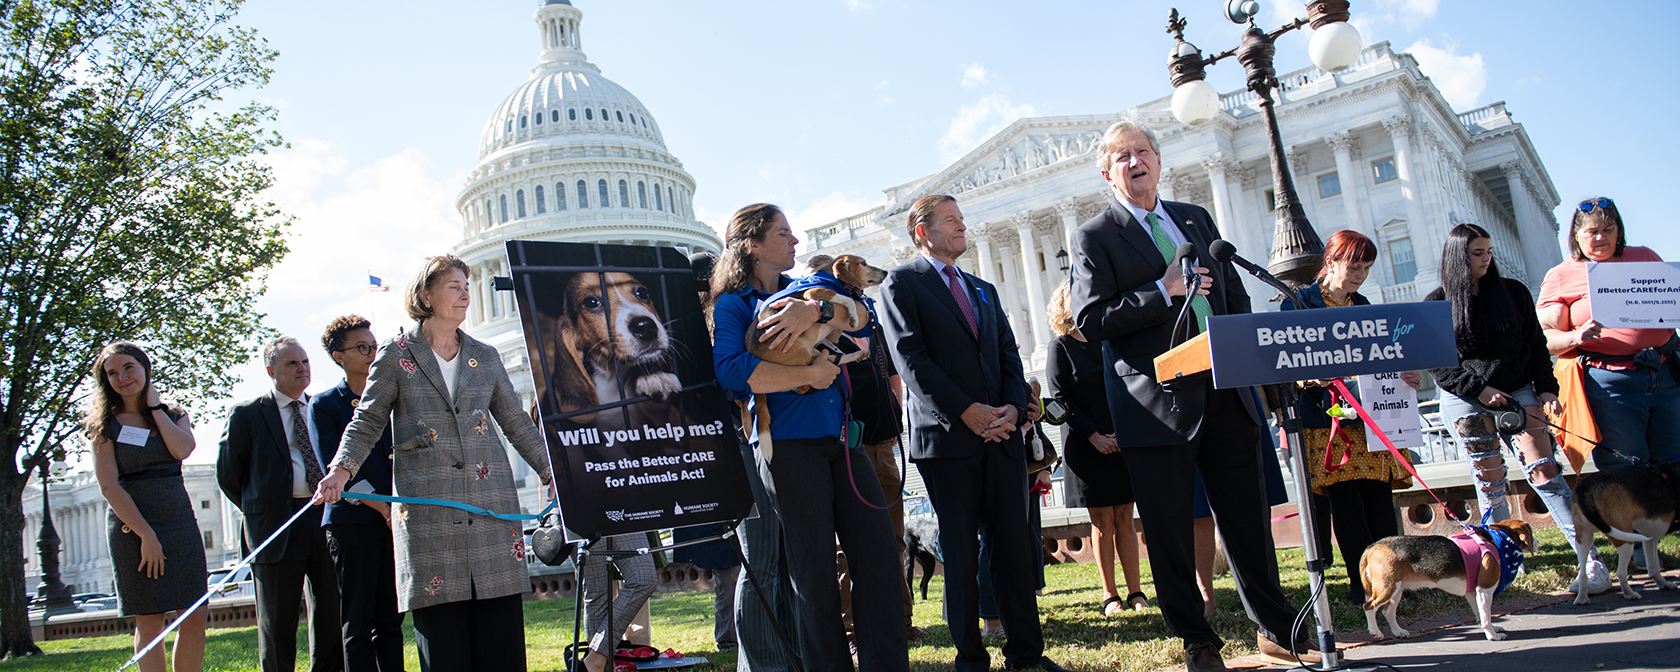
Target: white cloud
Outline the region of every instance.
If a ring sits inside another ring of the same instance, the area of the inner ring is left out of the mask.
[[[1401,18],[1410,25],[1414,25],[1434,16],[1438,10],[1439,0],[1404,0],[1400,9]]]
[[[810,229],[826,225],[843,218],[859,214],[879,204],[846,192],[833,192],[801,206],[791,207],[787,210],[791,228],[802,236],[802,244],[810,243],[808,233]]]
[[[961,106],[956,117],[952,119],[946,132],[939,141],[940,160],[947,164],[957,159],[1017,119],[1034,115],[1036,110],[1029,104],[1013,105],[1003,93],[992,93],[972,105]]]
[[[869,0],[845,0],[845,3],[848,8],[854,12],[864,10],[873,9],[874,3]]]
[[[988,74],[985,68],[976,62],[965,66],[964,67],[961,84],[964,88],[974,88],[986,83],[988,80]]]
[[[1435,46],[1428,38],[1416,42],[1405,50],[1415,57],[1423,74],[1429,77],[1448,102],[1457,110],[1467,110],[1475,107],[1487,84],[1487,70],[1480,52],[1464,55],[1457,54],[1458,45],[1454,42],[1442,48]]]
[[[459,179],[441,180],[432,174],[429,159],[415,148],[355,168],[329,143],[305,139],[267,157],[274,171],[275,185],[265,196],[295,218],[287,234],[290,254],[268,274],[266,295],[258,302],[266,325],[302,341],[309,353],[314,373],[311,393],[327,389],[339,380],[342,374],[320,347],[318,337],[330,319],[350,312],[370,317],[380,338],[392,336],[409,322],[401,307],[401,291],[423,256],[444,253],[462,235],[453,203]],[[213,462],[225,418],[220,412],[194,419],[199,448],[190,461],[197,463]],[[248,399],[268,389],[269,383],[260,360],[254,358],[234,371],[244,379],[231,392],[233,401]],[[380,276],[392,290],[385,293],[370,293],[367,275]]]

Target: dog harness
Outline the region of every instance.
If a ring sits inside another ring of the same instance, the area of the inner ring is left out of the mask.
[[[1459,547],[1466,569],[1467,593],[1477,587],[1481,565],[1480,558],[1484,555],[1492,555],[1498,562],[1501,570],[1500,579],[1493,592],[1496,596],[1505,590],[1523,566],[1524,556],[1520,546],[1512,537],[1499,529],[1484,525],[1471,528],[1484,531],[1493,539],[1492,543],[1468,529],[1448,537]]]

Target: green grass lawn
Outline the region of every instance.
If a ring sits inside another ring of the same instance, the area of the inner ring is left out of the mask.
[[[1182,664],[1181,645],[1170,637],[1157,609],[1104,618],[1096,608],[1101,596],[1095,565],[1065,564],[1046,568],[1047,587],[1039,601],[1048,655],[1066,667],[1085,670],[1154,670]],[[656,595],[652,607],[655,645],[707,658],[712,664],[691,669],[715,671],[735,669],[735,654],[717,652],[713,644],[711,594],[699,592]],[[47,641],[40,646],[50,655],[0,662],[0,671],[109,672],[118,668],[132,652],[132,637],[125,636]],[[563,650],[572,638],[573,600],[525,602],[529,668],[533,670],[563,670]],[[1495,603],[1566,589],[1575,574],[1574,555],[1556,529],[1540,530],[1540,551],[1527,559],[1528,570]],[[936,578],[930,585],[928,601],[916,601],[914,620],[928,636],[910,650],[913,670],[947,670],[954,654],[948,630],[940,615],[942,581]],[[1222,654],[1229,658],[1255,653],[1255,628],[1245,617],[1230,577],[1216,580],[1219,610],[1210,622],[1227,642]],[[210,631],[205,670],[257,670],[255,627]],[[1401,622],[1469,614],[1464,599],[1427,589],[1416,602],[1405,602],[1400,609]],[[1328,573],[1335,626],[1338,632],[1364,631],[1364,612],[1347,602],[1345,572],[1339,564]],[[1299,605],[1308,594],[1307,579],[1300,550],[1279,551],[1282,584],[1292,603]],[[1670,535],[1662,543],[1666,567],[1673,569],[1680,554],[1680,537]],[[408,634],[407,669],[419,670],[411,629]],[[1614,570],[1614,554],[1601,537],[1599,549]],[[993,641],[993,664],[1001,666],[1003,661]],[[307,654],[300,650],[300,669],[307,669]],[[1153,586],[1145,585],[1145,592],[1154,595]],[[307,641],[301,628],[299,642]]]

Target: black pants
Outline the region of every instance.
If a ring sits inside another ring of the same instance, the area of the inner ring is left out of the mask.
[[[1276,562],[1262,470],[1259,463],[1259,429],[1242,405],[1237,390],[1209,390],[1206,412],[1197,435],[1188,444],[1127,448],[1123,451],[1146,536],[1152,574],[1163,614],[1171,631],[1187,643],[1224,643],[1203,616],[1203,604],[1195,573],[1193,527],[1193,473],[1199,468],[1219,534],[1225,545],[1233,576],[1249,617],[1269,640],[1286,645],[1292,640],[1289,631],[1295,614],[1279,588]]]
[[[916,462],[939,522],[939,540],[945,568],[945,611],[956,654],[955,666],[960,672],[988,670],[990,658],[979,632],[979,535],[984,529],[991,552],[990,580],[1007,639],[1002,649],[1007,662],[1016,666],[1038,665],[1044,653],[1035,594],[1040,548],[1030,537],[1026,499],[1026,466],[1024,458],[1009,457],[1001,443],[983,443],[984,452],[976,458],[926,459]],[[1011,440],[1020,441],[1018,432]]]
[[[526,663],[522,595],[515,594],[502,597],[451,602],[413,610],[412,614],[421,672],[525,672]]]
[[[1387,482],[1368,479],[1356,479],[1333,484],[1325,488],[1331,504],[1333,527],[1350,582],[1350,595],[1355,598],[1363,597],[1364,593],[1360,575],[1360,562],[1365,549],[1379,539],[1399,534],[1392,489]]]
[[[854,634],[858,649],[858,668],[873,671],[908,671],[908,649],[898,571],[901,566],[887,511],[866,506],[853,491],[853,483],[864,498],[878,506],[885,502],[871,462],[862,450],[844,450],[837,438],[777,440],[765,487],[775,500],[782,520],[788,572],[795,598],[799,656],[809,672],[853,670],[840,613],[835,538],[846,550],[853,583]]]
[[[340,628],[338,585],[323,528],[297,525],[287,530],[287,546],[281,562],[257,563],[251,566],[257,594],[256,604],[259,635],[258,654],[264,672],[293,672],[295,665],[300,596],[306,601],[310,615],[309,642],[312,672],[338,672],[343,669],[343,647],[339,636]],[[293,513],[309,504],[310,498],[293,498]]]
[[[400,672],[403,668],[403,614],[399,611],[395,587],[394,552],[391,531],[384,523],[354,523],[323,526],[338,581],[345,665],[346,672]]]

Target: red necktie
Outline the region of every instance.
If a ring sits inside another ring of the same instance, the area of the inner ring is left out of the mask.
[[[972,333],[978,338],[978,330],[976,316],[967,294],[959,282],[956,269],[951,266],[946,266],[942,272],[948,277],[949,288],[966,319]]]

